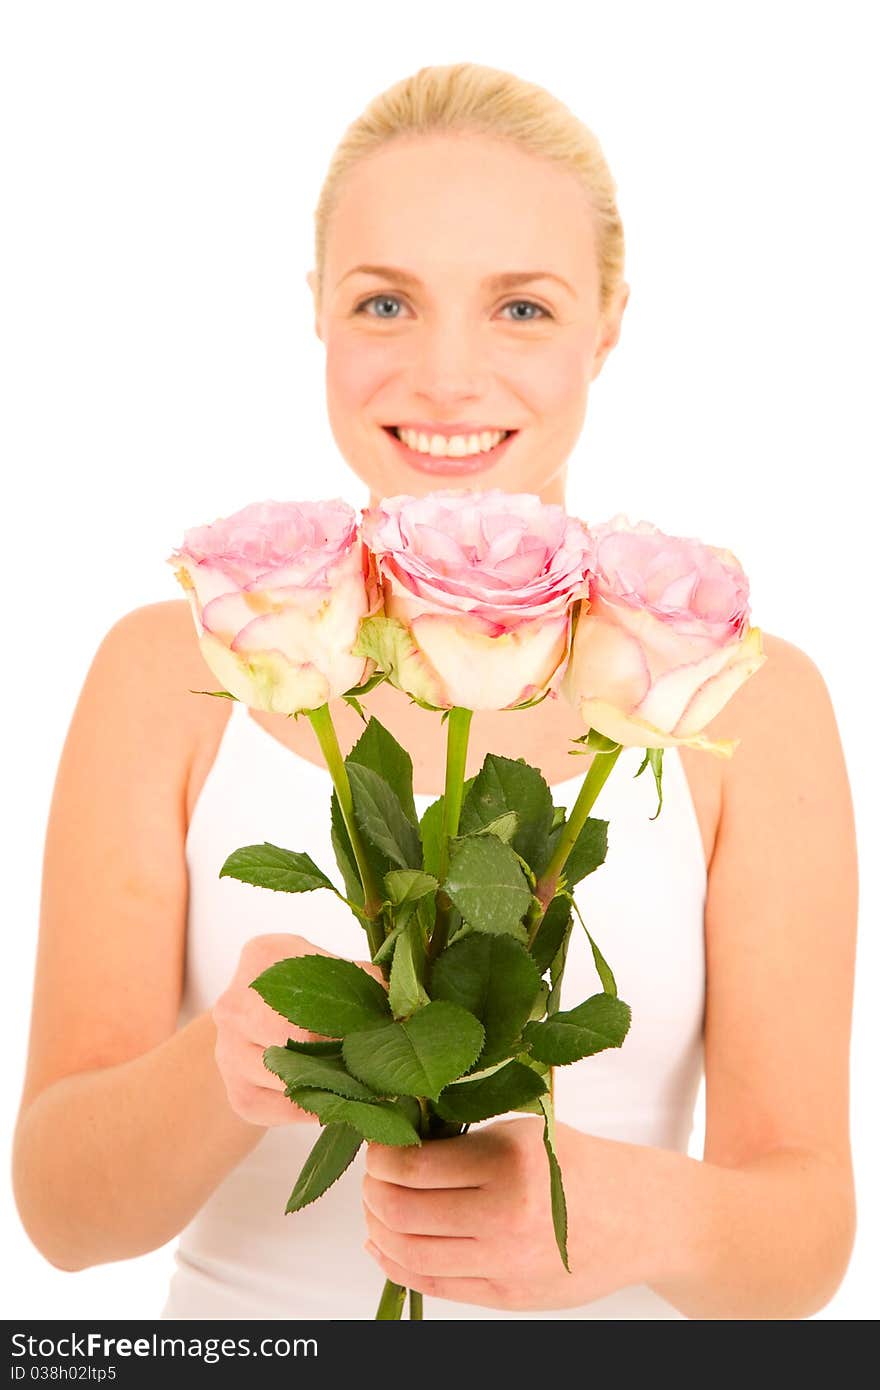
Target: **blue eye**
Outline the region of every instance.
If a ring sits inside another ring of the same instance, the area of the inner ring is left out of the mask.
[[[532,301],[522,300],[516,300],[508,303],[504,308],[519,307],[525,307],[537,310],[539,314],[547,318],[552,316],[541,306]],[[527,318],[515,318],[514,321],[519,322],[529,322],[534,321],[535,316]]]
[[[525,307],[538,312],[528,317],[514,316],[513,321],[524,323],[536,321],[538,315],[545,318],[552,318],[551,314],[540,305],[532,301],[524,300],[514,300],[501,307],[505,309],[515,307]],[[389,294],[379,294],[370,297],[356,306],[355,313],[363,313],[369,305],[377,304],[392,305],[400,305],[401,299],[397,296]],[[382,319],[393,319],[398,316],[394,314],[375,313],[368,315]]]
[[[394,304],[399,304],[400,300],[396,296],[385,294],[380,294],[371,297],[358,305],[355,312],[361,313],[366,309],[367,305],[375,303]],[[382,314],[372,316],[381,318],[390,317]]]

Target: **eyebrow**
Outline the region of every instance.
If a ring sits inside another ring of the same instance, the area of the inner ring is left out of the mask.
[[[569,282],[553,272],[541,271],[512,271],[499,273],[486,277],[483,282],[483,286],[490,289],[501,290],[513,288],[538,280],[547,279],[555,281],[564,287],[572,296],[576,297],[576,292]],[[349,277],[358,273],[393,280],[413,288],[423,288],[423,283],[413,273],[397,267],[368,264],[363,264],[350,269],[337,284],[337,288]]]

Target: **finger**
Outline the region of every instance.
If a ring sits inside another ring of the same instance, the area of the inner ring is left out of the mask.
[[[221,1074],[242,1080],[252,1085],[275,1090],[283,1089],[284,1084],[279,1077],[267,1069],[263,1060],[263,1048],[260,1044],[243,1042],[240,1037],[234,1038],[223,1035],[218,1037],[215,1046],[215,1060]]]
[[[398,1232],[423,1235],[473,1237],[480,1235],[486,1219],[486,1193],[480,1188],[468,1188],[424,1190],[389,1183],[366,1173],[362,1182],[362,1202],[387,1228]]]
[[[256,1086],[273,1090],[284,1091],[284,1083],[279,1076],[267,1068],[263,1059],[264,1048],[261,1044],[245,1044],[246,1048],[244,1055],[239,1051],[238,1066],[241,1075]]]
[[[432,1141],[419,1146],[389,1146],[369,1142],[366,1152],[366,1171],[376,1178],[403,1186],[418,1188],[450,1188],[481,1187],[491,1183],[498,1164],[498,1145],[486,1143],[481,1132],[477,1132]]]
[[[480,1277],[454,1278],[418,1274],[402,1266],[386,1256],[371,1242],[367,1242],[364,1247],[390,1280],[397,1284],[428,1296],[471,1304],[493,1307],[503,1307],[493,1281]]]
[[[476,1238],[440,1237],[407,1234],[390,1230],[366,1208],[365,1219],[370,1239],[381,1253],[411,1273],[439,1277],[485,1277],[486,1271],[480,1266],[486,1255],[485,1247]]]
[[[312,1035],[296,1027],[271,1009],[262,1001],[254,1000],[239,1019],[239,1025],[249,1042],[260,1043],[264,1048],[271,1045],[284,1046],[289,1037],[301,1040],[310,1039]]]
[[[284,1096],[267,1090],[260,1089],[251,1091],[248,1095],[246,1104],[240,1110],[233,1106],[237,1113],[249,1123],[265,1127],[273,1127],[286,1124],[300,1123],[308,1119],[317,1124],[315,1117],[307,1114]]]
[[[249,1042],[261,1044],[264,1048],[271,1045],[284,1046],[289,1038],[295,1041],[308,1041],[325,1040],[322,1036],[293,1024],[274,1011],[262,1001],[255,1001],[239,1023]]]

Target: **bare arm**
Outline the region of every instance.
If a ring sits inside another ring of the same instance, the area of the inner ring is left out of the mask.
[[[856,838],[852,802],[842,746],[829,693],[819,670],[803,651],[776,638],[766,638],[768,663],[717,718],[717,729],[743,739],[725,773],[722,818],[707,895],[706,1139],[703,1163],[675,1155],[668,1164],[663,1206],[681,1216],[683,1267],[658,1276],[653,1286],[692,1318],[796,1318],[809,1316],[828,1302],[844,1277],[855,1235],[855,1202],[849,1131],[849,1055],[858,898]]]
[[[72,718],[59,765],[46,835],[40,925],[28,1063],[13,1148],[13,1185],[21,1221],[35,1245],[54,1264],[68,1271],[144,1253],[174,1237],[223,1178],[262,1137],[265,1127],[244,1121],[231,1107],[214,1060],[215,1024],[207,1013],[175,1033],[182,986],[186,922],[185,793],[192,739],[192,688],[213,688],[194,666],[191,618],[180,603],[151,605],[124,616],[109,632],[97,651]]]
[[[41,1092],[21,1116],[16,1132],[13,1161],[16,1202],[31,1240],[54,1266],[72,1271],[103,1263],[131,1258],[157,1248],[180,1232],[226,1175],[251,1151],[266,1130],[241,1119],[230,1109],[213,1054],[216,1030],[210,1013],[204,1013],[147,1053],[122,1063],[68,1076]]]

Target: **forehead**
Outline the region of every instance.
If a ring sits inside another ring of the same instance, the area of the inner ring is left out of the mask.
[[[332,288],[347,271],[361,262],[406,266],[424,279],[472,272],[476,279],[493,271],[540,268],[557,272],[576,285],[590,285],[597,275],[592,213],[585,190],[571,172],[504,142],[479,135],[446,134],[397,139],[364,159],[346,176],[327,232],[327,279]]]

